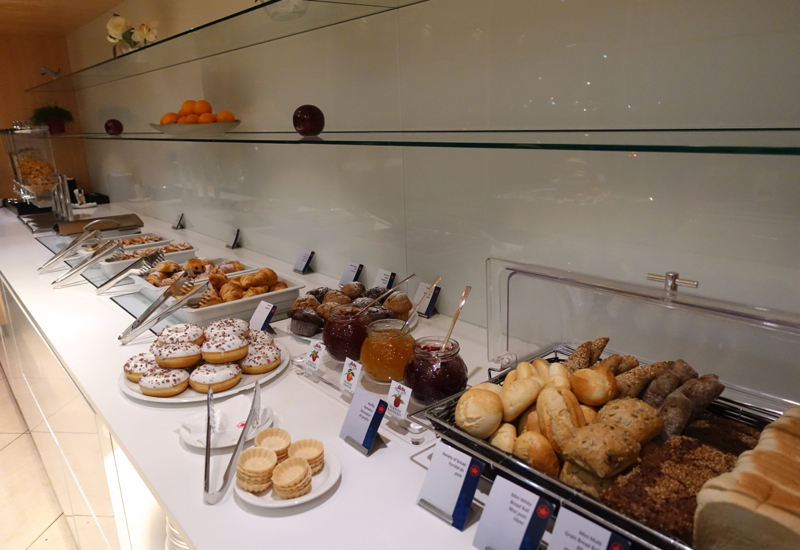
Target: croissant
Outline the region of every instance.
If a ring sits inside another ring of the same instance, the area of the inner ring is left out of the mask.
[[[246,289],[263,286],[268,287],[270,286],[268,276],[259,272],[255,273],[241,276],[241,282],[242,286]]]
[[[277,281],[274,285],[270,286],[269,292],[273,292],[279,290],[286,289],[288,288],[288,284],[282,281]]]
[[[244,291],[243,297],[249,297],[264,294],[268,292],[269,288],[265,286],[255,286],[248,289]]]
[[[206,307],[223,303],[223,300],[217,292],[212,291],[213,295],[209,296],[205,295],[200,301],[198,307],[203,308],[201,307]]]
[[[259,269],[258,273],[263,275],[267,277],[267,281],[266,286],[272,287],[274,285],[278,282],[278,276],[274,271],[269,268],[264,267]]]
[[[166,278],[166,274],[160,273],[149,274],[146,278],[145,276],[145,281],[146,281],[154,286],[160,286],[162,279]],[[163,274],[163,278],[161,277]]]
[[[243,271],[244,267],[242,263],[236,260],[230,260],[232,261],[225,262],[216,267],[225,274],[238,271]]]
[[[151,271],[154,272],[161,272],[171,274],[181,271],[181,266],[173,261],[165,261],[157,264]]]
[[[207,278],[212,287],[218,292],[224,285],[228,283],[228,280],[225,274],[209,274]]]
[[[224,302],[228,302],[238,300],[242,298],[244,292],[243,287],[235,283],[228,282],[221,287],[219,291],[219,294]]]
[[[205,266],[199,259],[193,258],[186,261],[183,265],[183,270],[192,276],[195,276],[204,272]]]
[[[160,282],[159,286],[164,287],[168,287],[172,285],[177,279],[177,277],[175,278],[168,278],[164,279]]]

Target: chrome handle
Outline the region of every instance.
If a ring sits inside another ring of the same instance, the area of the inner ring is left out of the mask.
[[[664,283],[665,290],[674,292],[678,290],[677,286],[682,286],[694,288],[699,288],[699,281],[680,279],[678,272],[667,272],[665,275],[647,274],[647,280],[655,281]]]
[[[57,253],[49,260],[38,269],[38,271],[45,272],[50,271],[50,268],[69,256],[82,244],[92,239],[97,239],[101,236],[99,231],[85,231],[77,237],[66,247],[61,251]]]
[[[86,270],[98,263],[108,256],[112,255],[123,249],[121,243],[108,242],[83,261],[72,268],[67,272],[63,274],[50,284],[55,288],[62,288],[69,284]]]
[[[164,319],[173,312],[182,307],[194,297],[203,293],[207,290],[207,284],[203,284],[196,287],[179,299],[170,305],[162,312],[155,316],[148,318],[144,315],[140,317],[142,321],[137,320],[121,334],[118,338],[122,344],[128,344],[144,332]],[[160,299],[162,304],[169,296],[163,297]]]

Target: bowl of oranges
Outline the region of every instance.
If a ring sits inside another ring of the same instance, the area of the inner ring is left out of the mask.
[[[231,131],[240,125],[240,121],[229,111],[221,111],[215,114],[210,103],[204,100],[187,100],[182,104],[181,108],[177,113],[171,112],[162,116],[159,124],[149,124],[153,128],[162,133],[177,136],[205,136],[219,134]]]

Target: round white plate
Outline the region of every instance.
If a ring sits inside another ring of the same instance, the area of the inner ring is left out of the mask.
[[[266,417],[263,423],[251,426],[250,433],[245,441],[251,441],[260,430],[271,427],[274,421],[274,415],[270,407],[262,407],[266,413]],[[182,425],[179,429],[179,434],[180,438],[186,445],[198,448],[205,449],[205,442],[198,442],[192,439],[188,428]],[[215,449],[228,447],[236,445],[238,441],[238,435],[233,431],[226,440],[215,439],[212,435],[212,444],[211,448]]]
[[[317,341],[322,341],[322,330],[320,330],[311,337],[307,337],[295,334],[290,331],[288,333],[299,340],[306,342]],[[419,315],[413,315],[409,324],[409,331],[413,330],[417,326],[419,322]]]
[[[235,119],[234,121],[220,122],[204,124],[180,124],[176,123],[163,125],[150,123],[151,127],[164,134],[176,136],[208,136],[222,134],[233,130],[240,125],[241,121]]]
[[[172,397],[161,398],[144,395],[141,391],[138,384],[128,379],[123,370],[120,374],[119,381],[120,390],[126,395],[139,400],[160,403],[182,403],[203,402],[207,400],[207,394],[197,392],[190,387],[182,393]],[[284,371],[291,358],[289,350],[281,344],[275,342],[281,351],[282,360],[278,368],[263,374],[248,374],[242,373],[241,381],[235,387],[223,392],[214,394],[215,399],[237,394],[252,388],[257,383],[261,384],[277,376]]]
[[[311,492],[299,498],[286,500],[274,495],[272,489],[259,493],[252,493],[242,490],[236,484],[235,492],[241,500],[253,506],[263,508],[283,508],[296,506],[320,497],[332,488],[341,476],[341,465],[339,459],[325,450],[325,462],[322,472],[312,477]]]

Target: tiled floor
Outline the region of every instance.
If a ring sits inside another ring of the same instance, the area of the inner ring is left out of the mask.
[[[0,547],[4,550],[75,550],[77,547],[30,434],[3,373],[0,368]]]

